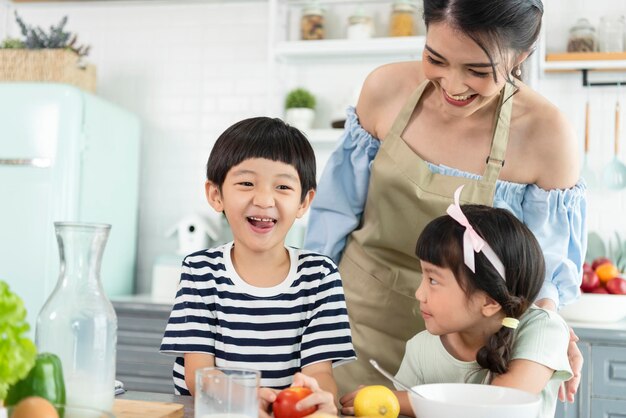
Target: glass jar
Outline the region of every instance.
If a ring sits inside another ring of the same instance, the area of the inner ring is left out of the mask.
[[[398,0],[392,4],[392,10],[390,18],[389,35],[393,37],[404,36],[415,36],[415,5],[408,0]]]
[[[324,30],[324,11],[318,3],[312,2],[303,8],[301,19],[301,40],[319,40],[324,39],[325,35]]]
[[[39,352],[48,352],[56,354],[61,360],[66,389],[66,404],[70,406],[86,406],[106,410],[112,410],[114,398],[117,332],[117,319],[112,304],[105,295],[100,278],[101,259],[110,229],[110,225],[77,223],[54,222],[60,257],[60,273],[57,285],[37,316],[35,341]]]
[[[372,37],[374,33],[374,29],[373,22],[371,17],[366,15],[364,9],[360,6],[351,17],[348,18],[347,36],[348,39],[353,39],[357,40],[364,39],[368,39]]]
[[[595,29],[588,19],[585,18],[581,18],[576,21],[575,25],[570,28],[567,48],[567,52],[593,52],[598,51],[598,42]]]
[[[599,44],[601,52],[622,52],[624,49],[624,22],[620,16],[604,16],[600,18],[599,33]]]

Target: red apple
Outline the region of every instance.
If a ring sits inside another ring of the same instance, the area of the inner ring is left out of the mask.
[[[594,271],[595,271],[598,266],[606,263],[610,263],[612,262],[609,258],[605,257],[596,257],[598,258],[594,259],[591,266]]]
[[[313,393],[310,389],[303,387],[289,387],[279,392],[274,402],[272,407],[275,418],[301,418],[311,414],[317,410],[316,406],[311,407],[304,410],[297,410],[295,406],[298,402]]]
[[[600,286],[600,280],[596,273],[592,270],[590,271],[583,271],[581,286],[580,287],[583,292],[590,292],[594,289]]]
[[[609,294],[608,290],[606,288],[602,287],[597,287],[592,290],[591,293],[598,294]]]
[[[582,270],[583,272],[588,271],[593,271],[592,265],[584,261],[582,268]]]
[[[610,294],[618,294],[622,295],[626,294],[626,280],[623,279],[618,277],[610,280],[606,283],[606,288]]]

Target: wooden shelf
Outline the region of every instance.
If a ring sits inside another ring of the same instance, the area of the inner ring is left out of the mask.
[[[395,37],[375,38],[364,40],[332,39],[326,40],[294,41],[285,41],[277,44],[274,51],[276,57],[282,61],[297,60],[311,60],[358,57],[403,56],[421,57],[425,41],[425,36],[416,36],[414,37]]]
[[[550,72],[574,71],[585,70],[618,71],[626,71],[626,52],[606,53],[608,52],[587,52],[585,53],[554,53],[546,54],[544,66],[544,70]]]

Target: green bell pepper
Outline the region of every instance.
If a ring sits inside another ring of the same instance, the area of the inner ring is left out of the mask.
[[[34,365],[26,377],[19,381],[9,388],[8,394],[5,400],[5,405],[8,406],[14,405],[23,399],[30,396],[38,396],[46,399],[53,404],[64,405],[66,401],[66,393],[61,361],[57,355],[50,353],[41,353],[38,354]],[[63,417],[63,411],[59,411],[59,415]]]

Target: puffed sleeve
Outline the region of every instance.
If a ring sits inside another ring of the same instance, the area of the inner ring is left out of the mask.
[[[304,248],[329,256],[338,264],[346,242],[347,237],[359,224],[364,208],[368,188],[370,172],[370,166],[380,146],[380,141],[360,126],[354,107],[350,107],[347,112],[346,125],[338,146],[331,155],[322,174],[311,208],[304,244]]]
[[[543,250],[546,266],[546,275],[544,284],[537,299],[549,298],[554,301],[559,308],[572,302],[577,299],[580,293],[579,287],[582,279],[582,266],[586,252],[587,242],[586,207],[586,186],[582,180],[576,185],[569,189],[561,190],[557,189],[547,191],[535,185],[529,185],[526,189],[522,203],[522,220],[534,233]]]

